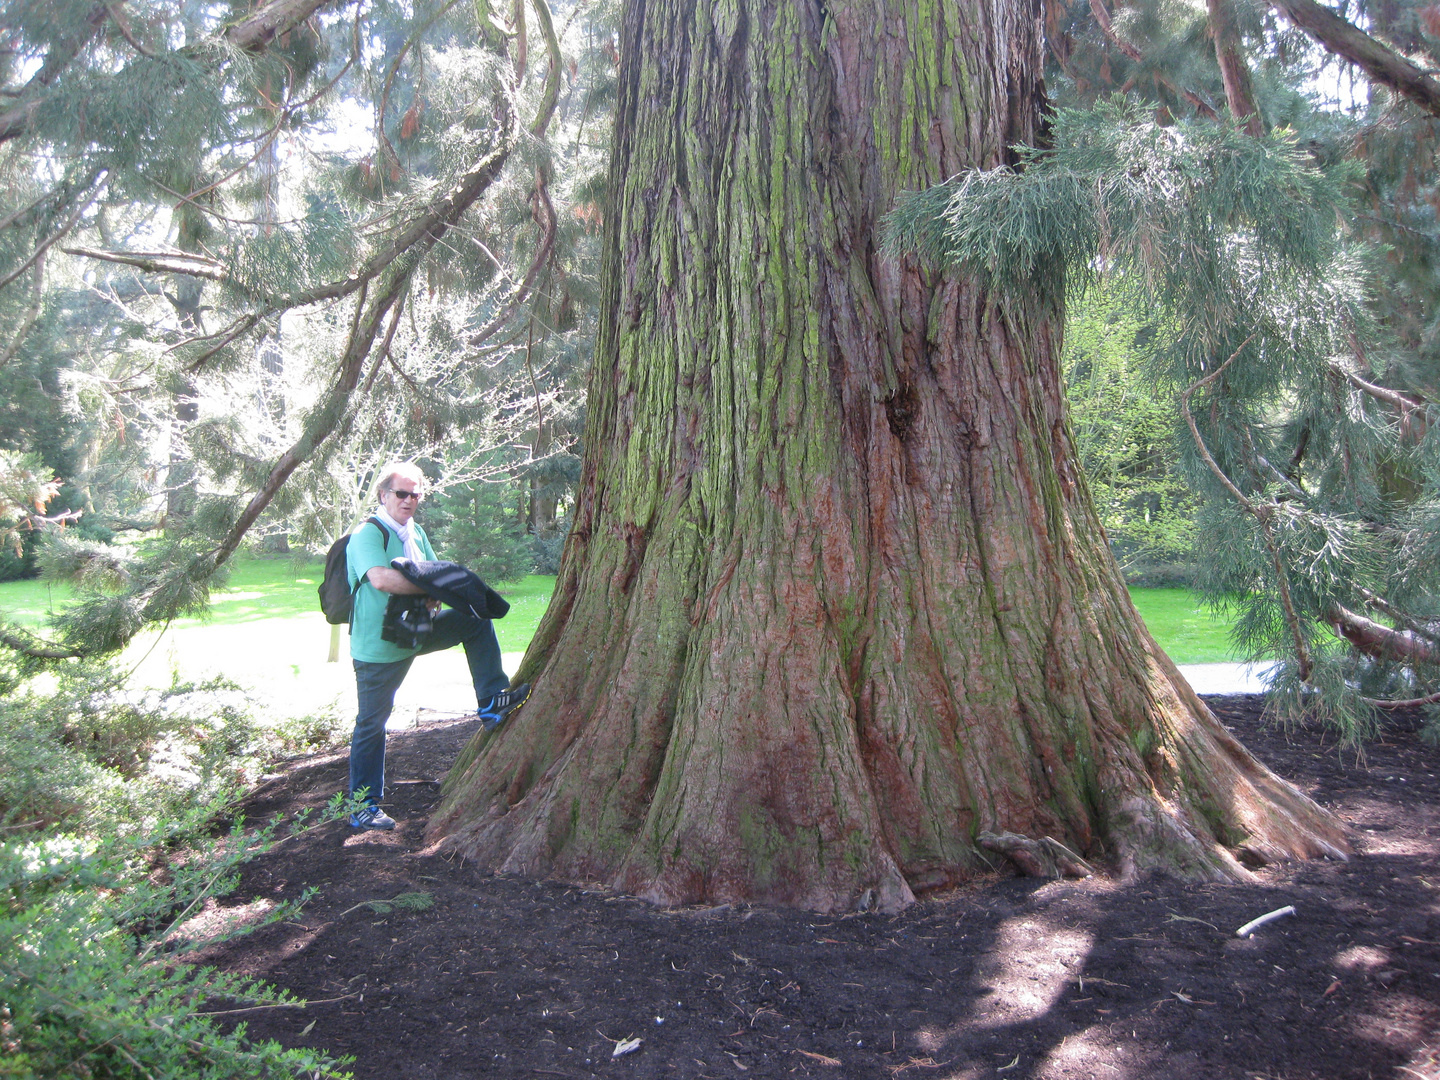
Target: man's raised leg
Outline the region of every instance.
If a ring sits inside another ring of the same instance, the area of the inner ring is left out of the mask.
[[[490,730],[499,726],[510,712],[519,707],[530,693],[528,683],[511,689],[502,665],[501,654],[491,620],[481,618],[453,609],[445,609],[435,616],[433,631],[421,653],[429,653],[452,647],[457,644],[463,644],[476,695],[478,712],[485,727]]]

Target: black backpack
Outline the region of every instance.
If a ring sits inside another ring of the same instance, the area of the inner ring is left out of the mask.
[[[322,581],[317,590],[321,609],[328,623],[334,625],[347,624],[351,621],[354,595],[362,582],[358,579],[352,587],[348,582],[347,556],[348,544],[353,534],[347,533],[334,542],[327,553]],[[365,520],[381,530],[384,543],[388,548],[389,531],[377,518],[371,517]]]

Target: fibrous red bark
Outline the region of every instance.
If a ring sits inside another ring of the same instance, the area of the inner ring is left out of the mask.
[[[758,900],[829,910],[894,906],[1002,862],[978,837],[1023,852],[1025,838],[1130,872],[1155,867],[1198,877],[1241,876],[1237,852],[1264,858],[1342,853],[1343,833],[1314,803],[1259,764],[1219,726],[1142,627],[1112,561],[1072,451],[1058,369],[1058,322],[1035,304],[989,296],[974,282],[880,255],[875,228],[899,191],[1010,160],[1010,147],[1040,134],[1040,7],[1034,2],[928,5],[912,0],[858,2],[634,0],[626,7],[602,325],[592,381],[583,480],[555,596],[518,677],[536,684],[531,699],[496,737],[480,736],[455,765],[429,836],[491,868],[601,883],[664,903]]]
[[[1229,0],[1207,0],[1210,30],[1229,108],[1236,122],[1242,125],[1247,134],[1258,138],[1264,134],[1264,123],[1254,99],[1249,69],[1243,54],[1240,35],[1235,25]]]

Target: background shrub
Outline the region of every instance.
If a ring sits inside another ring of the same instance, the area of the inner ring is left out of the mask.
[[[143,836],[87,842],[60,836],[26,843],[0,842],[0,1076],[27,1080],[62,1076],[225,1080],[256,1077],[303,1078],[343,1077],[342,1062],[310,1049],[287,1050],[273,1042],[249,1044],[243,1024],[226,1034],[205,1013],[213,1000],[243,1005],[281,1004],[295,999],[254,980],[194,965],[186,959],[200,946],[219,940],[186,941],[182,922],[206,900],[233,889],[239,864],[274,844],[273,828],[247,834],[243,829],[199,844],[182,863],[156,870],[157,854],[205,823],[203,810]],[[275,905],[259,925],[293,915],[299,905]],[[337,799],[329,811],[332,817],[348,810]]]
[[[91,837],[106,836],[123,822],[130,827],[149,826],[187,814],[194,806],[221,806],[239,789],[257,781],[267,762],[283,754],[335,744],[343,727],[333,711],[322,716],[291,719],[271,728],[257,723],[254,699],[227,679],[175,684],[164,690],[132,690],[119,687],[105,669],[77,666],[64,672],[50,689],[41,692],[30,683],[0,700],[0,824],[11,835],[34,829],[79,832]]]

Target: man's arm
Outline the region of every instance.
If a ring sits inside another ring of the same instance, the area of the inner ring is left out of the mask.
[[[414,584],[398,571],[390,567],[374,566],[368,570],[366,576],[370,585],[382,592],[398,595],[425,595],[425,590]]]

